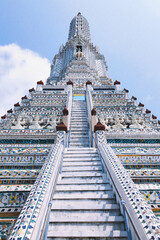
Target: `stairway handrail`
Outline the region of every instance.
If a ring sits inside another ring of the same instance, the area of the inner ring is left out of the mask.
[[[88,117],[89,131],[88,130],[89,138],[89,146],[92,146],[92,136],[91,121],[91,111],[93,108],[92,98],[90,90],[88,87],[88,86],[87,84],[86,91],[86,97],[87,107]]]
[[[154,236],[159,237],[159,233],[158,231],[159,227],[158,220],[156,223],[156,217],[153,213],[150,208],[146,203],[138,188],[135,185],[126,171],[122,165],[120,161],[106,141],[104,131],[96,131],[96,143],[101,156],[112,186],[115,193],[119,201],[122,213],[123,207],[126,212],[128,218],[129,226],[131,234],[133,240],[140,239],[152,239],[149,237]],[[149,229],[145,229],[147,224],[149,224]],[[128,181],[128,185],[124,184]],[[125,202],[125,206],[121,203]],[[124,179],[123,182],[119,180]],[[147,216],[147,218],[144,217]],[[149,232],[150,230],[150,236]]]
[[[87,86],[86,91],[86,97],[87,105],[88,117],[88,121],[91,122],[91,111],[93,108],[93,104],[92,99],[91,92],[88,88],[88,84]]]
[[[67,130],[70,130],[70,121],[71,117],[72,105],[72,86],[70,86],[70,88],[68,92],[67,101],[66,106],[68,110],[68,127],[69,129]]]

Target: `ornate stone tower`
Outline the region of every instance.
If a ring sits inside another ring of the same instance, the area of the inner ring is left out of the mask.
[[[131,239],[160,239],[160,223],[159,219],[160,205],[159,181],[160,173],[159,167],[160,159],[160,125],[155,116],[141,103],[137,104],[137,99],[133,95],[130,99],[128,89],[121,90],[119,80],[112,81],[108,74],[104,56],[100,53],[97,46],[92,45],[88,21],[79,13],[71,22],[68,39],[65,46],[61,46],[51,65],[51,73],[45,85],[41,80],[37,82],[37,87],[29,90],[28,96],[22,97],[21,103],[14,104],[14,108],[7,111],[5,115],[1,117],[0,128],[0,233],[1,239],[19,240],[24,239]]]
[[[47,80],[47,84],[57,85],[55,84],[61,85],[66,84],[67,81],[70,80],[73,82],[75,87],[79,87],[81,88],[86,86],[86,81],[92,81],[93,84],[97,85],[101,85],[103,81],[107,85],[112,85],[112,80],[108,76],[106,63],[103,55],[99,53],[98,47],[94,47],[90,39],[90,34],[88,21],[79,13],[71,22],[70,25],[68,40],[64,47],[63,45],[59,48],[59,53],[54,57],[53,62],[51,66],[51,73],[49,79]]]

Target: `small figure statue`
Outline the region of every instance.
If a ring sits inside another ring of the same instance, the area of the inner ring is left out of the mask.
[[[29,129],[42,129],[42,128],[39,124],[39,117],[40,116],[36,115],[34,120],[32,122],[30,127],[29,125]]]
[[[24,128],[21,124],[23,123],[21,121],[22,119],[20,115],[18,115],[16,123],[16,125],[12,126],[11,125],[11,129],[24,129]]]

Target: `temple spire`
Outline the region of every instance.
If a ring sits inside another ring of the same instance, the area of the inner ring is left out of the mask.
[[[70,26],[68,40],[77,36],[82,36],[80,37],[84,38],[88,40],[90,40],[90,33],[88,21],[82,16],[80,12],[72,19],[72,20],[70,24]]]

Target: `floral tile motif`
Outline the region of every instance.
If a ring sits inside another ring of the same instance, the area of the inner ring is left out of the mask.
[[[27,192],[31,191],[31,190],[33,186],[34,185],[30,185],[28,184],[24,185],[20,184],[22,185],[0,185],[0,192],[11,192],[20,191],[25,191],[23,192],[27,191]],[[3,193],[0,193],[1,194]]]
[[[152,204],[160,204],[160,191],[155,191],[151,190],[149,191],[141,191],[141,195],[142,193],[144,197],[147,202],[147,203]]]
[[[0,151],[0,155],[4,154],[9,155],[14,155],[19,154],[17,155],[28,154],[26,155],[33,154],[31,155],[36,154],[43,154],[47,155],[49,153],[49,149],[47,148],[36,147],[24,148],[19,147],[17,148],[2,148],[1,146]]]
[[[155,155],[159,154],[160,156],[160,147],[154,148],[156,147],[115,147],[117,148],[113,148],[113,152],[114,150],[115,154],[119,155],[120,154],[130,154],[134,155],[141,154],[154,154],[152,155],[157,154]]]
[[[36,178],[38,175],[40,170],[38,169],[30,169],[26,170],[20,169],[21,170],[17,169],[10,170],[6,169],[2,169],[4,170],[0,170],[0,178],[8,178],[6,177],[13,178],[17,177],[20,178]]]
[[[139,164],[142,163],[140,164],[146,163],[150,164],[151,163],[160,163],[160,154],[159,156],[155,155],[132,155],[134,154],[126,155],[128,154],[124,155],[119,155],[118,153],[117,155],[120,160],[122,164],[128,164],[135,163]]]
[[[29,191],[25,191],[21,192],[4,192],[0,193],[0,207],[22,207],[24,205],[29,194]]]
[[[158,169],[148,169],[142,168],[144,169],[135,169],[127,170],[127,172],[130,176],[131,177],[160,177],[160,170]]]
[[[6,237],[8,238],[12,230],[16,220],[14,219],[12,219],[4,222],[0,222],[0,236],[2,239]]]

